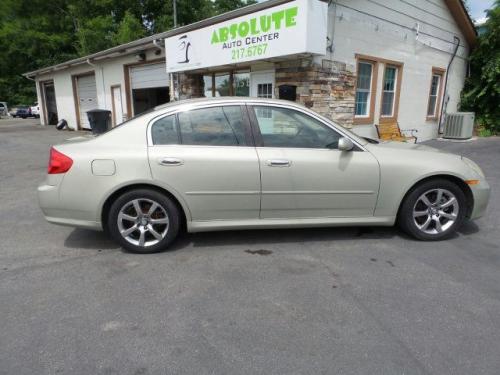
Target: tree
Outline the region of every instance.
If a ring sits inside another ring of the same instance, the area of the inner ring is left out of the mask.
[[[485,25],[486,31],[478,39],[478,45],[471,55],[470,60],[471,75],[466,80],[462,94],[460,106],[461,110],[474,111],[479,124],[486,129],[486,133],[495,134],[500,134],[500,0],[496,0],[494,7],[487,12],[488,19]]]
[[[36,96],[36,90],[32,82],[21,76],[23,73],[59,63],[81,56],[90,54],[149,35],[173,28],[173,7],[172,0],[47,0],[0,0],[0,100],[8,102],[12,105],[34,103]],[[254,2],[256,0],[177,0],[177,17],[179,26],[189,24]]]
[[[143,37],[146,35],[146,31],[145,27],[141,24],[140,20],[133,16],[131,12],[127,10],[123,18],[120,22],[118,26],[117,30],[113,38],[113,42],[117,45],[126,43]]]
[[[219,14],[233,10],[239,8],[249,5],[257,3],[257,1],[255,0],[215,0],[213,4],[215,12],[215,13]]]

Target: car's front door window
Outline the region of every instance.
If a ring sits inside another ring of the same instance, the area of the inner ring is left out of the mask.
[[[340,134],[313,118],[296,110],[278,107],[264,106],[255,106],[254,111],[262,138],[263,146],[268,147],[307,148],[337,148]]]

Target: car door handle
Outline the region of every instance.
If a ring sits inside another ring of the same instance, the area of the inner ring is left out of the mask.
[[[165,157],[160,159],[159,159],[158,163],[163,166],[178,166],[183,164],[183,162],[181,159],[172,157]]]
[[[288,167],[292,164],[291,163],[289,160],[283,159],[270,159],[272,160],[267,160],[267,165],[273,167]]]

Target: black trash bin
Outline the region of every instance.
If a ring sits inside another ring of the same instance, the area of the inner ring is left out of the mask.
[[[93,134],[101,134],[111,129],[111,111],[107,110],[98,109],[94,109],[87,112],[87,114],[91,129]]]

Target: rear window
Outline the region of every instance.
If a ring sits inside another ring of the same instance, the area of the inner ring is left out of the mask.
[[[187,145],[229,146],[246,146],[243,116],[239,106],[220,106],[193,110],[180,113],[178,115],[181,143]]]
[[[151,132],[153,144],[157,145],[179,144],[179,139],[176,126],[175,115],[171,115],[160,119],[155,122],[152,126]]]

